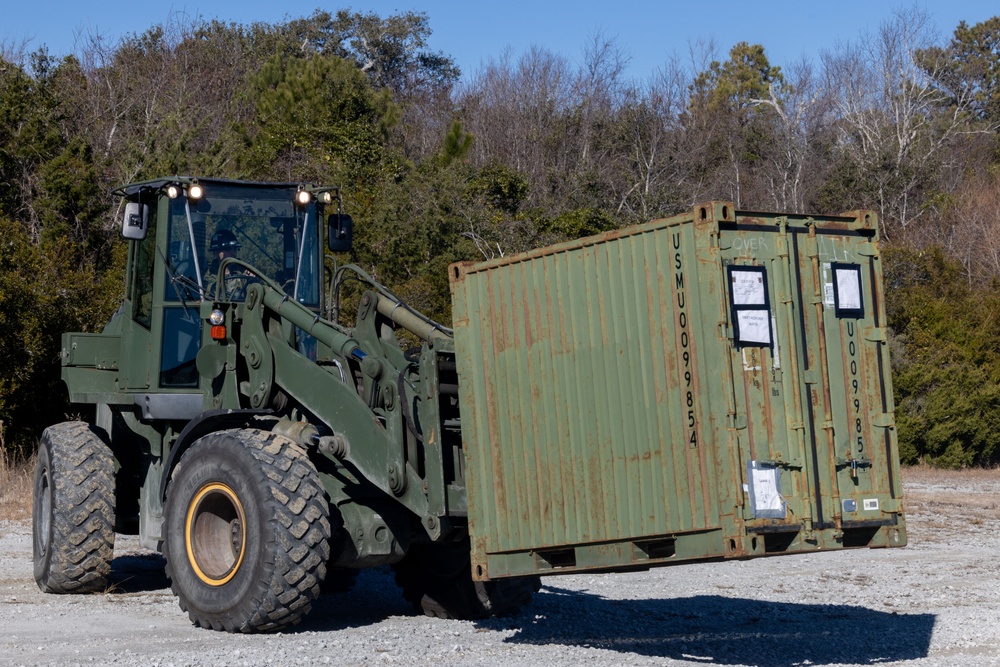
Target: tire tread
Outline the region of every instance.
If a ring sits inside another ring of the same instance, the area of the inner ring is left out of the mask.
[[[296,624],[310,611],[312,602],[319,594],[329,555],[330,524],[327,502],[316,472],[305,451],[290,439],[264,431],[245,429],[219,433],[232,435],[241,442],[257,463],[261,478],[259,482],[270,489],[270,497],[264,510],[273,520],[277,529],[273,552],[274,562],[268,577],[244,607],[235,610],[231,618],[223,620],[202,617],[188,605],[174,575],[169,539],[164,550],[167,557],[167,575],[181,606],[195,625],[230,632],[275,632]],[[180,465],[184,465],[184,458],[194,452],[193,448],[183,455]]]
[[[107,589],[114,546],[115,494],[114,459],[110,449],[85,422],[65,422],[48,427],[42,435],[42,446],[48,448],[52,509],[51,524],[52,530],[47,567],[39,563],[37,553],[35,576],[40,589],[49,593],[92,593]],[[39,517],[35,517],[36,531]]]

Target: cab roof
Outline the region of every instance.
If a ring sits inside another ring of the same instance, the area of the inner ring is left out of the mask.
[[[299,182],[268,182],[183,176],[170,176],[146,181],[136,182],[119,186],[111,191],[112,195],[119,196],[131,199],[142,192],[153,192],[172,184],[177,185],[190,185],[196,183],[203,185],[208,184],[218,184],[232,186],[261,187],[296,189],[307,185]]]

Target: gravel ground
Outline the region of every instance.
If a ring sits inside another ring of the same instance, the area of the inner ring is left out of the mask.
[[[888,550],[860,550],[664,568],[643,573],[543,578],[543,589],[518,617],[480,622],[445,621],[412,615],[387,570],[365,572],[352,592],[321,597],[310,616],[291,633],[245,636],[196,629],[180,610],[167,585],[160,557],[138,549],[130,538],[119,537],[111,589],[100,595],[60,596],[40,594],[32,579],[30,524],[19,522],[0,523],[0,665],[285,665],[308,664],[367,665],[632,665],[834,665],[983,666],[1000,664],[1000,582],[996,557],[1000,543],[1000,471],[963,476],[908,473],[906,486],[910,547]]]

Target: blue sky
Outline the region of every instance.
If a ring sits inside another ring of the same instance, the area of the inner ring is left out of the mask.
[[[856,40],[864,31],[874,31],[900,7],[920,7],[929,14],[942,41],[948,39],[960,20],[973,24],[1000,14],[998,0],[922,0],[915,3],[874,0],[841,0],[834,2],[811,0],[730,1],[664,0],[657,2],[513,0],[428,0],[421,2],[368,0],[342,4],[323,3],[319,0],[177,0],[173,2],[50,0],[6,1],[0,31],[0,44],[19,44],[28,38],[30,51],[45,44],[54,56],[74,52],[79,36],[99,34],[110,41],[167,21],[174,13],[241,23],[260,21],[271,23],[311,14],[319,6],[331,11],[341,7],[387,15],[408,10],[425,11],[430,17],[432,49],[452,55],[466,76],[509,46],[516,54],[535,44],[578,62],[586,42],[598,32],[613,38],[631,55],[629,74],[638,79],[648,78],[673,52],[685,56],[692,41],[714,39],[722,56],[739,40],[763,44],[772,64],[786,66],[805,57],[817,62],[820,52],[842,42]]]

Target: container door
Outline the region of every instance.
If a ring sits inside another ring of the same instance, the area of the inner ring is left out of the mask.
[[[721,235],[722,268],[726,281],[734,413],[731,417],[737,438],[744,483],[743,519],[748,532],[764,534],[769,552],[782,550],[799,538],[823,546],[863,546],[873,539],[880,528],[895,521],[899,494],[885,338],[876,247],[869,234],[859,233],[844,218],[828,221],[772,219],[732,226]]]
[[[805,346],[804,364],[816,461],[815,498],[815,524],[842,532],[845,546],[865,546],[879,527],[895,524],[900,507],[900,491],[884,308],[881,296],[881,272],[876,245],[869,236],[811,227],[794,235],[793,251],[798,257],[798,286],[804,301],[799,335]]]
[[[788,297],[789,274],[784,239],[772,229],[745,225],[722,231],[722,268],[727,289],[726,307],[731,341],[729,366],[733,384],[733,411],[729,419],[736,434],[740,471],[744,484],[743,521],[777,531],[796,532],[803,521],[809,521],[813,513],[813,501],[809,489],[812,464],[806,444],[803,381],[794,362],[800,351]]]

